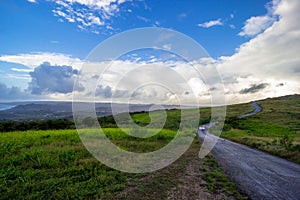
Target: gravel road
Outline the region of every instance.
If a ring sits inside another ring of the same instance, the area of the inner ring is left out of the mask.
[[[250,198],[255,200],[258,199],[272,200],[276,199],[285,200],[300,200],[300,165],[272,155],[251,148],[244,145],[238,144],[222,138],[218,138],[207,131],[210,124],[205,124],[205,130],[198,129],[198,133],[200,140],[205,138],[212,141],[218,140],[211,153],[217,160],[220,165],[221,165],[232,181],[234,181],[241,190],[247,194]],[[256,111],[256,105],[254,102],[255,109]],[[261,112],[257,110],[256,112]]]

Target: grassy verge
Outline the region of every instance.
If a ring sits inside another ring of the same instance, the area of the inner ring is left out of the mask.
[[[216,160],[210,155],[206,156],[208,157],[205,157],[204,161],[201,167],[200,168],[201,173],[203,174],[203,178],[205,181],[204,185],[210,192],[217,193],[224,193],[228,195],[229,196],[233,197],[238,200],[248,199],[248,197],[240,193],[235,183],[231,182],[227,176],[218,165]]]
[[[299,121],[300,117],[300,95],[295,95],[283,97],[263,100],[258,102],[264,110],[262,112],[247,118],[239,119],[235,117],[227,117],[225,123],[221,137],[223,137],[249,146],[295,162],[300,163],[300,125]],[[228,115],[231,116],[232,112]],[[250,104],[247,106],[251,107]]]
[[[239,192],[235,184],[229,180],[222,170],[216,163],[216,160],[210,156],[200,160],[197,156],[201,145],[200,140],[195,140],[189,149],[176,161],[164,169],[148,174],[142,178],[131,181],[130,185],[115,198],[118,199],[127,199],[131,200],[140,199],[150,200],[155,199],[168,199],[170,193],[173,189],[181,191],[180,187],[185,181],[187,185],[182,186],[189,192],[185,192],[184,198],[193,198],[194,192],[200,192],[209,193],[209,197],[213,199],[248,199],[247,197]],[[190,172],[186,169],[191,167],[191,164],[195,166],[198,171],[194,174],[189,174]],[[203,188],[199,191],[194,191],[190,193],[191,189],[195,187],[194,184]],[[174,196],[170,199],[181,199],[181,197]],[[212,183],[209,177],[212,177],[213,181]],[[188,177],[192,176],[191,181]]]
[[[143,199],[147,200],[156,199],[166,199],[168,195],[168,191],[169,191],[174,187],[181,183],[180,177],[182,177],[185,172],[185,169],[187,165],[191,160],[196,158],[198,152],[200,147],[199,145],[199,141],[196,140],[188,150],[176,161],[170,165],[163,169],[152,173],[148,173],[142,178],[131,182],[128,188],[121,192],[117,197],[117,199],[130,199],[128,200]]]

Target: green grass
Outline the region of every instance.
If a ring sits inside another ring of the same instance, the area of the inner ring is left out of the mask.
[[[204,184],[210,192],[216,193],[220,193],[222,192],[239,200],[240,199],[247,199],[249,198],[244,195],[243,195],[239,192],[235,183],[231,182],[227,176],[218,165],[216,160],[210,155],[208,155],[204,160],[203,165],[202,165],[199,170],[203,175],[203,179],[207,182]]]
[[[190,148],[179,160],[167,167],[154,173],[138,174],[130,174],[114,170],[102,164],[94,158],[91,155],[82,144],[76,130],[49,130],[44,131],[7,132],[0,134],[0,154],[1,158],[0,162],[1,166],[0,175],[0,199],[142,199],[155,199],[167,197],[168,191],[180,183],[179,177],[184,176],[186,165],[197,157],[200,146],[200,142],[196,139]],[[139,152],[147,152],[159,148],[167,143],[176,135],[177,131],[167,130],[162,130],[154,136],[146,139],[134,138],[115,128],[107,128],[103,131],[112,141],[122,148],[132,151]],[[149,130],[156,132],[154,128]]]
[[[47,131],[8,132],[0,134],[0,154],[1,158],[0,162],[1,166],[0,175],[0,191],[1,195],[0,199],[49,199],[100,198],[109,199],[117,193],[125,188],[130,181],[144,175],[135,175],[121,172],[108,168],[92,157],[82,144],[76,130],[51,130]],[[159,147],[165,143],[177,133],[169,130],[162,130],[157,136],[141,141],[133,141],[118,129],[105,129],[106,134],[122,147],[140,152],[148,151]]]
[[[221,137],[222,137],[256,148],[287,159],[295,162],[300,163],[300,122],[299,124],[300,116],[300,95],[293,95],[277,98],[269,99],[258,101],[258,103],[262,106],[263,110],[262,112],[252,116],[241,119],[234,118],[230,112],[230,111],[237,107],[237,105],[229,106],[229,116],[226,120]],[[250,103],[247,107],[251,108]]]
[[[182,174],[189,159],[193,159],[194,154],[198,152],[199,147],[193,146],[193,150],[186,154],[169,167],[153,174],[130,174],[121,172],[108,168],[92,157],[82,144],[76,130],[48,130],[43,131],[8,132],[0,134],[0,154],[1,158],[0,183],[0,199],[111,199],[133,197],[131,199],[142,198],[148,195],[154,199],[160,197],[166,197],[166,191],[179,183],[177,175]],[[299,131],[300,107],[299,95],[258,101],[263,108],[263,113],[239,120],[232,117],[252,111],[251,104],[232,105],[227,107],[227,119],[222,136],[227,138],[300,163],[300,135]],[[168,110],[165,127],[156,135],[145,139],[132,137],[116,128],[105,128],[105,133],[110,140],[121,148],[135,152],[149,152],[160,148],[166,144],[176,135],[181,119],[181,112],[177,110]],[[236,198],[240,198],[234,186],[210,158],[200,167],[206,181],[208,190],[212,192],[224,192]],[[187,110],[185,118],[189,127],[194,127],[199,119],[192,115],[196,111],[200,113],[200,125],[209,122],[211,109],[207,108]],[[133,121],[144,127],[150,123],[150,117],[148,113],[132,114]],[[161,111],[156,111],[151,114],[153,121],[153,129],[148,130],[150,135],[158,130],[154,128],[161,124]],[[116,127],[111,118],[103,119],[103,124],[109,122],[109,127]],[[139,134],[140,129],[128,130]],[[187,130],[187,134],[196,134],[191,130]],[[131,187],[135,188],[133,193],[127,189]]]

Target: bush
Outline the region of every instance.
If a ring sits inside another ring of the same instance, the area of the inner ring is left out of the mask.
[[[286,133],[280,140],[280,144],[286,149],[290,149],[292,145],[293,141],[293,138],[289,137],[288,133],[287,135]]]

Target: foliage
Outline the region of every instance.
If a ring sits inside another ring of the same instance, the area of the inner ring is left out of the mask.
[[[75,127],[74,123],[71,121],[62,119],[58,119],[56,120],[36,121],[26,121],[22,122],[16,121],[4,122],[0,122],[0,132],[23,131],[28,130],[50,130],[69,129],[74,129]]]
[[[230,181],[226,175],[218,165],[215,159],[210,155],[206,156],[208,157],[205,157],[203,165],[200,167],[200,171],[203,175],[203,178],[206,182],[204,184],[210,192],[216,193],[219,192],[224,192],[229,195],[234,197],[236,199],[248,199],[248,198],[240,194],[241,193],[237,190],[237,186],[234,183]]]
[[[9,132],[0,134],[0,154],[1,158],[0,163],[1,167],[0,174],[0,196],[4,199],[61,199],[65,198],[70,199],[80,199],[84,198],[99,199],[112,199],[115,194],[124,189],[130,181],[142,175],[128,174],[111,169],[102,164],[92,157],[82,144],[76,130],[48,130],[43,131]],[[139,138],[135,140],[119,129],[112,128],[104,129],[105,134],[122,148],[135,152],[145,152],[160,148],[176,135],[176,132],[168,130],[162,130],[155,136],[145,139]],[[151,132],[157,132],[157,130],[148,130]]]
[[[286,134],[282,136],[280,140],[280,143],[284,148],[289,149],[291,148],[293,143],[293,139],[287,134]]]

